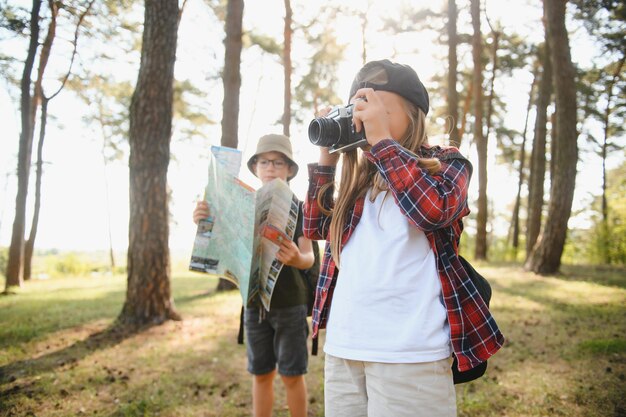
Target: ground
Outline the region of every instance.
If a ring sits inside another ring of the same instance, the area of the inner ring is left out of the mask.
[[[0,416],[242,416],[249,416],[251,409],[251,378],[245,370],[245,347],[236,343],[241,302],[238,292],[215,293],[216,279],[194,273],[176,273],[172,280],[176,307],[185,319],[131,332],[119,332],[111,326],[122,307],[125,294],[125,276],[71,277],[28,282],[14,294],[0,297]],[[514,265],[477,264],[477,269],[487,277],[493,288],[492,311],[507,340],[503,349],[490,359],[486,375],[478,381],[456,386],[459,416],[626,416],[626,271],[622,269],[603,269],[588,267],[563,267],[564,274],[546,277],[531,274]],[[320,348],[320,356],[311,357],[307,381],[311,416],[323,416],[323,352]],[[275,416],[288,416],[281,384],[277,378]]]

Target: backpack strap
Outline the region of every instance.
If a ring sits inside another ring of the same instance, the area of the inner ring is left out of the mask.
[[[244,340],[244,308],[242,304],[240,315],[240,321],[238,334],[237,339],[238,344],[243,344]]]
[[[317,356],[318,352],[318,335],[316,335],[316,336],[312,338],[312,342],[311,355],[313,356]]]

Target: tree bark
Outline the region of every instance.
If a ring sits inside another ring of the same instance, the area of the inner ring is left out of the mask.
[[[492,70],[491,77],[489,83],[490,92],[488,101],[487,105],[486,128],[486,135],[485,137],[487,141],[491,132],[492,122],[494,93],[495,91],[495,81],[497,73],[498,66],[497,55],[499,44],[500,33],[496,31],[492,31],[493,37],[492,64]]]
[[[478,157],[478,176],[479,186],[478,195],[477,230],[475,252],[475,258],[481,260],[487,259],[487,221],[488,215],[487,192],[487,139],[483,134],[483,109],[482,84],[482,36],[480,26],[480,0],[471,0],[471,14],[473,29],[472,52],[474,68],[473,73],[473,81],[474,89],[473,93],[474,103],[474,140],[476,145]]]
[[[244,0],[228,0],[227,11],[225,25],[226,36],[224,41],[225,47],[225,60],[223,78],[224,97],[223,102],[222,130],[221,145],[236,149],[238,145],[238,131],[239,103],[241,82],[240,67],[241,61],[242,39],[243,26],[242,25],[244,5]],[[220,278],[217,287],[217,291],[231,290],[237,288],[235,284],[228,280]]]
[[[88,14],[95,0],[90,0],[85,9],[79,16],[74,36],[73,45],[74,45],[68,69],[65,75],[61,80],[61,85],[51,96],[47,97],[43,89],[43,78],[48,61],[51,54],[52,45],[56,36],[57,18],[59,11],[59,3],[49,0],[48,2],[51,13],[51,19],[46,37],[42,49],[40,57],[38,75],[35,85],[35,93],[33,101],[33,115],[36,115],[37,103],[41,102],[41,107],[40,130],[37,153],[35,193],[35,198],[32,222],[29,237],[25,243],[23,263],[23,274],[24,280],[30,280],[32,272],[32,259],[38,228],[38,223],[40,215],[41,201],[41,192],[43,173],[43,149],[45,141],[48,111],[49,102],[61,92],[70,76],[77,49],[77,42],[80,28],[85,18]]]
[[[244,3],[243,0],[228,0],[227,11],[225,26],[226,32],[225,43],[225,60],[223,78],[224,99],[223,100],[223,114],[221,123],[222,129],[221,145],[237,149],[238,143],[238,133],[239,101],[241,82],[240,68],[242,44],[242,24]]]
[[[37,150],[36,175],[35,192],[35,199],[32,222],[28,240],[26,240],[24,250],[23,277],[25,281],[30,280],[32,273],[32,258],[34,250],[34,245],[38,229],[38,222],[40,214],[41,200],[41,188],[43,173],[43,147],[45,139],[48,110],[48,99],[42,95],[39,140]]]
[[[283,134],[288,137],[290,137],[291,107],[291,86],[292,64],[291,56],[292,38],[292,9],[290,4],[290,0],[284,0],[285,8],[284,35],[283,61],[284,71],[284,105],[282,121],[283,127]]]
[[[30,19],[30,40],[21,80],[21,97],[20,101],[21,113],[21,129],[18,153],[18,164],[17,171],[18,181],[15,208],[15,216],[13,224],[12,235],[8,256],[5,285],[7,290],[12,286],[21,286],[22,282],[21,272],[23,259],[25,226],[26,204],[28,190],[33,138],[33,116],[31,90],[31,76],[34,65],[35,56],[38,48],[39,30],[39,14],[42,0],[33,0]]]
[[[528,184],[529,191],[528,202],[528,210],[526,230],[526,260],[528,260],[537,241],[541,228],[544,199],[544,187],[546,164],[546,145],[548,116],[547,111],[552,95],[552,65],[550,61],[550,48],[547,40],[539,54],[541,63],[543,67],[539,85],[536,107],[536,114]]]
[[[121,324],[136,326],[161,323],[169,319],[180,319],[175,309],[170,287],[170,269],[167,176],[170,155],[170,143],[172,128],[173,86],[177,42],[178,0],[145,0],[145,17],[140,67],[136,88],[131,100],[129,133],[130,145],[129,170],[130,174],[130,209],[127,288],[126,300],[118,320]]]
[[[459,141],[463,141],[462,140],[465,134],[467,120],[467,116],[470,111],[470,107],[473,95],[474,85],[472,79],[469,79],[469,85],[467,89],[467,94],[466,94],[463,106],[463,111],[461,117],[461,124],[459,132]]]
[[[458,13],[455,0],[448,0],[448,9],[447,13],[448,17],[447,27],[448,39],[448,69],[447,94],[448,114],[451,120],[449,134],[450,143],[457,147],[461,145],[461,138],[459,134],[458,126],[459,110],[458,112],[459,100],[457,89],[458,63],[457,54],[457,45],[458,41],[457,30],[457,17]]]
[[[565,21],[566,0],[544,0],[544,13],[546,17],[551,60],[554,71],[553,76],[557,113],[556,127],[557,133],[552,148],[552,156],[554,163],[554,169],[551,173],[551,192],[547,218],[544,231],[529,261],[531,268],[535,273],[546,274],[558,272],[567,234],[567,224],[570,217],[575,185],[578,150],[577,142],[578,134],[576,129],[577,121],[577,108],[575,78],[575,70],[571,60],[570,47]]]
[[[39,61],[38,74],[35,84],[31,110],[33,118],[36,114],[38,105],[41,103],[42,111],[40,122],[40,131],[37,149],[35,196],[33,215],[29,237],[25,242],[24,248],[23,265],[23,279],[26,281],[31,279],[32,258],[36,236],[37,234],[41,203],[41,192],[43,157],[43,146],[44,146],[47,117],[48,100],[44,97],[43,88],[43,78],[50,56],[52,47],[56,34],[56,21],[59,10],[58,4],[51,0],[48,0],[51,16],[47,34],[42,47]],[[33,129],[35,124],[33,119]]]
[[[361,55],[362,65],[365,65],[367,62],[367,39],[366,35],[368,23],[368,15],[369,9],[364,12],[360,12],[359,15],[361,22],[360,28],[361,30]]]

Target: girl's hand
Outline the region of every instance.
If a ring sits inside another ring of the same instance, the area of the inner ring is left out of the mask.
[[[295,242],[288,240],[283,240],[279,246],[279,250],[276,254],[276,259],[281,262],[285,265],[298,267],[301,262],[301,254],[299,249]]]
[[[325,147],[320,147],[320,152],[319,165],[324,166],[333,166],[337,165],[339,158],[339,154],[335,153],[336,154],[329,154],[329,148]],[[317,112],[316,117],[325,117],[333,109],[330,107],[326,107]]]
[[[365,129],[367,142],[372,146],[384,139],[392,138],[390,122],[386,107],[383,102],[377,94],[372,88],[363,88],[356,91],[356,92],[350,103],[354,103],[353,116],[353,122],[357,131],[359,132]]]
[[[194,223],[198,224],[200,220],[206,219],[210,216],[210,212],[208,203],[205,201],[198,201],[194,210],[193,215],[193,219]]]

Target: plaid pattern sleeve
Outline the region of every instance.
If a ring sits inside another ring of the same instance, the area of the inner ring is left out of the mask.
[[[309,174],[309,186],[303,209],[304,216],[303,223],[303,232],[306,238],[321,240],[327,240],[330,227],[331,216],[323,213],[318,204],[318,195],[321,187],[334,181],[335,167],[327,166],[321,166],[317,164],[309,164],[308,168]],[[330,246],[327,242],[324,251],[312,314],[312,328],[313,337],[317,337],[319,328],[324,328],[328,316],[330,303],[336,282],[334,278],[338,272],[330,252]],[[333,193],[332,186],[325,195],[324,201],[319,203],[326,209],[331,210],[334,204],[332,197]]]
[[[448,226],[461,216],[466,215],[467,205],[467,190],[471,172],[470,164],[465,158],[442,160],[441,172],[431,176],[424,170],[418,166],[418,157],[405,149],[393,140],[387,139],[376,144],[366,155],[371,162],[375,164],[389,185],[391,191],[400,209],[415,226],[424,231],[431,231]],[[456,151],[456,148],[449,148],[446,152]]]
[[[319,240],[326,240],[329,232],[331,216],[323,213],[320,205],[330,212],[334,205],[333,196],[334,188],[331,186],[324,195],[324,200],[319,203],[318,195],[321,187],[334,181],[335,166],[321,166],[315,163],[308,165],[309,177],[309,185],[303,209],[304,214],[303,231],[305,237],[310,239]]]

